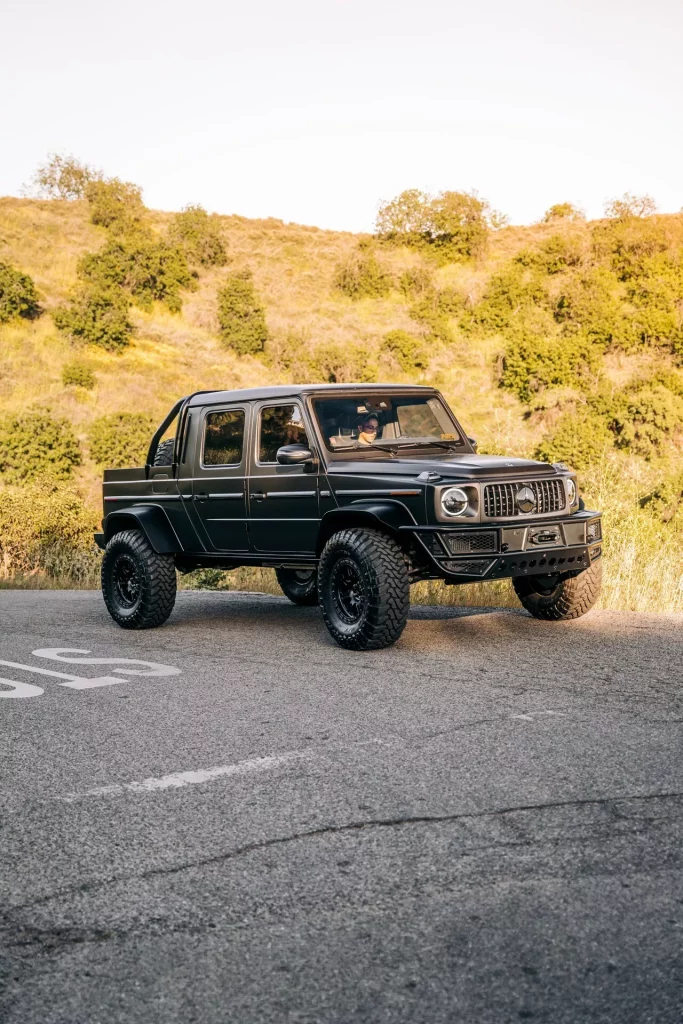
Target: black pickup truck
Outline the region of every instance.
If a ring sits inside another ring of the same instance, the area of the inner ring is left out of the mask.
[[[273,566],[284,593],[297,604],[319,604],[328,630],[340,646],[361,651],[389,646],[399,638],[408,616],[410,583],[437,578],[453,585],[511,577],[520,602],[535,617],[552,621],[579,617],[592,607],[600,591],[602,542],[600,513],[585,510],[574,475],[565,465],[479,454],[438,391],[427,387],[376,384],[283,386],[247,390],[200,392],[178,401],[152,438],[145,467],[105,471],[103,532],[95,537],[103,550],[102,591],[110,615],[123,628],[143,629],[162,625],[174,607],[177,573],[201,567],[234,568],[242,565]]]

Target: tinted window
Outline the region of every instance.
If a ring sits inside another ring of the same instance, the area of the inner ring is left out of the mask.
[[[204,465],[209,466],[239,464],[242,459],[245,418],[245,411],[236,409],[208,414],[206,419],[204,443]]]
[[[277,450],[285,445],[298,443],[308,445],[308,441],[301,411],[298,406],[293,405],[266,407],[261,411],[261,419],[259,445],[259,463],[275,463]]]

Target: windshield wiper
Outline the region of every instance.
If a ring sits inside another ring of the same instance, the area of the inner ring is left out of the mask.
[[[436,447],[451,450],[457,447],[462,447],[459,443],[454,441],[450,442],[432,440],[418,441],[410,441],[402,442],[398,441],[393,442],[393,447],[397,450],[405,448],[411,448]]]

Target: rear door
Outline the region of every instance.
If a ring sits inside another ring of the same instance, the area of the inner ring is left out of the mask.
[[[206,534],[210,548],[218,551],[243,552],[248,550],[246,479],[246,441],[248,429],[248,406],[241,403],[203,409],[200,422],[192,494],[194,511]]]
[[[319,523],[318,471],[317,464],[310,464],[286,466],[276,463],[276,452],[282,446],[295,443],[310,444],[300,402],[289,399],[282,402],[264,402],[255,409],[255,437],[252,445],[249,490],[250,531],[254,550],[260,553],[314,553]]]

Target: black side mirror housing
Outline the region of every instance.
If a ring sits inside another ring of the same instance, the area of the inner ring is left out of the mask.
[[[466,438],[476,453],[478,447],[478,443],[476,439],[471,437]]]
[[[306,445],[300,444],[289,444],[279,448],[276,454],[277,463],[284,465],[297,465],[312,462],[314,459],[314,454]]]

